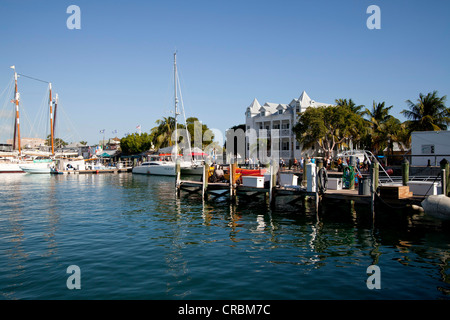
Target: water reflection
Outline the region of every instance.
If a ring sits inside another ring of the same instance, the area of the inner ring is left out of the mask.
[[[0,280],[4,298],[23,298],[27,289],[32,286],[29,280],[41,277],[49,270],[37,270],[32,278],[27,271],[72,258],[73,251],[80,243],[87,244],[77,259],[77,263],[90,267],[109,266],[109,271],[126,276],[108,287],[108,281],[102,279],[102,295],[98,296],[87,290],[83,291],[87,298],[108,298],[109,289],[114,288],[114,297],[128,297],[121,285],[132,286],[134,281],[145,283],[137,296],[146,296],[177,299],[190,298],[323,298],[325,292],[344,298],[368,297],[367,289],[360,280],[369,265],[382,265],[383,278],[392,281],[403,281],[402,288],[408,288],[408,271],[414,271],[416,281],[428,289],[426,297],[448,297],[450,289],[449,262],[450,235],[441,229],[419,224],[419,218],[401,214],[389,212],[390,220],[378,215],[374,225],[369,211],[353,203],[323,207],[317,212],[313,203],[307,201],[289,209],[280,206],[273,210],[261,199],[232,203],[224,196],[205,200],[199,195],[176,197],[173,178],[121,174],[117,175],[80,175],[45,177],[25,177],[2,180],[6,187],[0,191],[1,208],[0,243],[8,262],[0,261],[0,271],[9,278]],[[382,298],[409,297],[398,290],[387,289],[379,294]],[[331,284],[338,275],[350,290],[345,294],[338,285],[334,289]],[[90,206],[95,208],[83,217],[81,212]],[[47,293],[36,289],[35,296],[45,297]],[[320,286],[325,281],[320,292],[311,287]],[[420,293],[410,294],[415,298],[421,298]],[[52,287],[54,295],[62,293]],[[41,285],[48,283],[42,279]]]

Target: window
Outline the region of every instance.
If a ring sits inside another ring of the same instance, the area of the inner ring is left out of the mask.
[[[279,115],[283,114],[283,110],[282,109],[278,111],[278,114],[281,114]]]

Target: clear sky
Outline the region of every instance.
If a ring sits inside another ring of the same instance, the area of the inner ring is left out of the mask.
[[[450,94],[450,2],[439,0],[418,1],[388,0],[257,1],[253,0],[201,1],[192,0],[176,1],[98,1],[70,0],[45,1],[1,0],[0,8],[0,93],[14,75],[9,66],[15,65],[18,72],[51,82],[60,99],[60,104],[77,133],[70,141],[86,140],[92,145],[104,137],[98,132],[104,128],[106,136],[122,137],[127,133],[137,131],[136,126],[141,125],[142,131],[149,132],[157,119],[173,115],[173,54],[176,49],[186,117],[197,117],[210,127],[224,132],[228,128],[245,122],[245,110],[255,97],[262,104],[266,102],[288,103],[304,90],[317,102],[333,103],[337,98],[347,98],[371,108],[373,100],[395,106],[391,113],[403,121],[400,111],[406,108],[405,99],[416,100],[420,94],[437,90],[441,96]],[[35,107],[45,101],[46,85],[20,77],[19,88],[28,115],[32,120]],[[73,4],[81,8],[81,30],[69,30],[65,22],[69,18],[67,7]],[[369,5],[378,5],[381,11],[381,30],[369,30],[365,22],[372,15],[365,12]]]

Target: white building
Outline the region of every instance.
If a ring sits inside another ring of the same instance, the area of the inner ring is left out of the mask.
[[[261,106],[256,98],[253,101],[246,109],[246,129],[247,133],[246,140],[246,159],[251,154],[250,150],[254,147],[251,140],[248,135],[249,129],[255,129],[257,137],[260,137],[259,129],[266,129],[268,133],[268,141],[272,138],[270,135],[270,129],[279,129],[279,156],[287,162],[290,159],[300,159],[302,155],[302,147],[296,139],[292,129],[298,121],[300,113],[304,112],[309,107],[329,106],[333,104],[322,103],[314,101],[303,91],[298,99],[294,99],[288,104],[270,103],[268,102]],[[309,155],[314,151],[309,150],[302,156]]]
[[[450,131],[416,131],[411,133],[411,166],[427,166],[428,164],[432,166],[440,166],[440,161],[445,158],[450,162]]]

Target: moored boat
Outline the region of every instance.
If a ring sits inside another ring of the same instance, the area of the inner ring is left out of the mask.
[[[132,169],[132,173],[136,174],[157,175],[172,176],[176,176],[176,172],[175,163],[166,161],[160,161],[153,159],[154,160],[147,161],[137,166]]]
[[[433,217],[443,220],[450,220],[450,197],[442,194],[440,195],[431,195],[427,196],[425,200],[423,200],[421,204],[423,208],[425,213]]]

